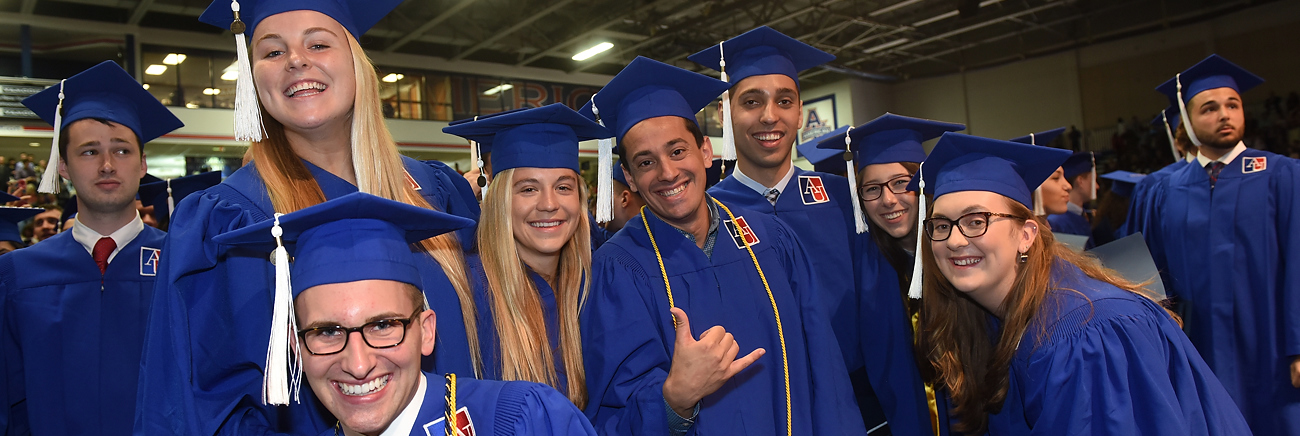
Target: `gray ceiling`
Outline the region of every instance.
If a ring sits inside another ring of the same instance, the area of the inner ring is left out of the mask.
[[[1204,20],[1231,10],[1278,0],[983,0],[969,18],[957,15],[959,0],[407,0],[364,37],[361,43],[370,50],[541,68],[613,75],[637,54],[699,70],[685,56],[763,23],[839,56],[835,62],[804,75],[815,83],[850,75],[888,81],[937,75],[993,65]],[[0,13],[66,18],[219,34],[220,30],[198,23],[195,17],[209,4],[207,0],[0,0]],[[37,47],[55,47],[96,37],[53,31],[33,31]],[[616,48],[585,62],[572,61],[569,56],[601,41],[613,42]],[[0,29],[6,38],[12,30]]]

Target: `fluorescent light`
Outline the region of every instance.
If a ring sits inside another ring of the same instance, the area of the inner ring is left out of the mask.
[[[147,67],[145,71],[146,75],[161,75],[166,71],[167,67],[164,65],[154,64]]]
[[[904,38],[885,43],[863,50],[863,54],[871,54],[904,44],[910,41],[910,39]]]
[[[959,15],[959,11],[954,10],[934,17],[916,22],[912,24],[912,27],[919,27],[949,18]],[[1004,0],[985,0],[980,3],[978,7],[982,8],[994,4],[999,3]]]
[[[186,58],[186,54],[169,53],[163,61],[164,64],[169,65],[178,65],[184,62]]]
[[[220,89],[214,88],[206,88],[202,91],[204,95],[219,95],[221,91]]]
[[[602,53],[614,47],[613,43],[606,42],[602,42],[594,46],[575,55],[571,58],[576,61],[584,61],[600,53]]]
[[[396,73],[390,73],[382,78],[381,81],[388,83],[394,83],[404,78],[404,75]]]
[[[238,77],[239,72],[236,70],[231,70],[223,73],[220,77],[221,80],[226,81],[236,81]]]
[[[141,85],[144,87],[142,88],[146,90],[150,89],[150,84],[146,84],[148,83]]]
[[[510,84],[503,84],[492,88],[484,92],[483,95],[489,96],[498,94],[503,91],[509,90],[514,87]]]
[[[195,103],[186,103],[185,107],[188,108],[192,109],[200,107]]]

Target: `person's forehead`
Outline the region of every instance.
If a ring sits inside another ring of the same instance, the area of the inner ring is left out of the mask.
[[[934,200],[934,214],[939,215],[944,215],[950,218],[955,218],[959,216],[965,211],[974,207],[982,210],[997,211],[1005,208],[1005,197],[999,194],[987,191],[957,191],[940,196]]]
[[[1240,100],[1240,96],[1237,91],[1229,87],[1221,87],[1203,91],[1192,98],[1191,101],[1193,106],[1209,101],[1222,101],[1234,98]]]
[[[327,15],[318,11],[310,10],[296,10],[284,12],[267,17],[259,23],[253,34],[253,42],[260,42],[263,36],[269,33],[273,33],[283,38],[295,37],[300,35],[304,30],[315,28],[322,28],[327,29],[339,36],[347,32],[340,23]]]
[[[798,85],[792,78],[783,74],[768,74],[766,75],[757,75],[744,78],[733,86],[732,91],[740,93],[752,91],[760,91],[768,93],[775,93],[782,90],[790,90],[797,94],[799,93]]]
[[[305,315],[313,319],[301,319],[306,323],[322,320],[343,321],[358,321],[385,314],[408,314],[416,309],[410,296],[409,284],[388,280],[364,280],[355,282],[325,284],[305,290],[296,298],[297,304],[310,308]]]
[[[76,145],[92,139],[99,139],[105,136],[123,139],[134,143],[136,140],[134,132],[129,128],[121,124],[110,121],[106,124],[98,120],[86,118],[74,122],[68,125],[66,129],[70,144]]]
[[[643,120],[632,127],[624,137],[622,146],[626,148],[628,156],[633,156],[637,153],[652,148],[657,148],[667,143],[670,139],[681,138],[693,142],[694,137],[684,123],[691,122],[677,116],[661,116]]]
[[[56,219],[61,215],[62,211],[56,209],[52,209],[41,213],[36,216],[37,219],[55,218]]]

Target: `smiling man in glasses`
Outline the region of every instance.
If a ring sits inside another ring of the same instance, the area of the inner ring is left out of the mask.
[[[418,253],[412,253],[409,244],[474,224],[470,220],[357,192],[268,221],[218,236],[216,241],[259,252],[278,251],[277,239],[287,246],[281,261],[294,254],[292,268],[279,261],[276,266],[291,269],[292,307],[277,297],[276,319],[296,321],[295,333],[284,342],[272,341],[271,352],[289,352],[290,369],[284,378],[268,377],[264,388],[296,395],[299,374],[305,376],[314,396],[338,421],[323,434],[370,435],[563,435],[595,433],[585,417],[565,396],[545,385],[527,382],[482,381],[420,371],[421,358],[435,352],[436,314],[424,297],[422,280],[416,267]],[[294,372],[293,362],[301,362],[301,371]],[[288,291],[277,285],[277,294]]]

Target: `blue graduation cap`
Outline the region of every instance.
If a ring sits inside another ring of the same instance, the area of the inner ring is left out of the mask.
[[[162,182],[164,180],[158,177],[151,174],[146,173],[139,181],[139,185],[142,186],[152,183]],[[139,196],[137,192],[137,197]]]
[[[844,126],[796,146],[797,151],[813,165],[816,171],[830,173],[844,173],[846,169],[846,162],[843,158],[843,138],[845,133],[849,131],[850,126]],[[829,142],[839,145],[835,145],[821,146]]]
[[[252,78],[251,64],[249,60],[247,36],[251,36],[260,22],[269,17],[280,13],[299,10],[317,11],[332,18],[345,28],[358,41],[364,33],[400,4],[401,0],[214,0],[200,16],[198,20],[222,29],[228,29],[235,35],[237,59],[237,70],[234,124],[234,138],[241,141],[262,141],[263,129],[259,104]]]
[[[1127,197],[1130,197],[1134,188],[1146,175],[1142,174],[1119,170],[1102,175],[1100,177],[1111,181],[1111,192]]]
[[[226,0],[214,0],[200,16],[199,21],[224,29],[230,29],[234,33],[253,33],[260,22],[269,17],[280,13],[299,10],[309,10],[319,12],[333,18],[358,40],[365,33],[400,4],[404,0],[237,0],[233,2],[238,5],[238,11],[232,11],[232,1]],[[237,31],[231,27],[235,21],[243,21],[242,29]]]
[[[269,404],[288,404],[291,384],[295,395],[300,384],[301,368],[290,372],[289,364],[302,365],[290,338],[294,329],[293,298],[305,291],[319,285],[370,280],[392,280],[423,288],[417,261],[421,254],[413,253],[410,244],[473,225],[472,220],[359,192],[351,194],[216,236],[216,243],[272,253],[276,266],[275,310],[264,385],[264,401]],[[291,268],[288,260],[291,252],[294,259]]]
[[[731,39],[691,55],[688,59],[708,68],[725,73],[729,77],[724,79],[733,84],[738,83],[748,77],[760,75],[779,74],[788,76],[798,85],[798,72],[833,61],[835,56],[779,32],[767,26],[761,26]]]
[[[507,169],[524,167],[539,168],[568,168],[579,172],[578,145],[580,141],[605,138],[612,136],[607,129],[560,103],[548,105],[445,127],[444,132],[475,141],[484,140],[492,144],[494,176]]]
[[[483,171],[485,164],[485,158],[483,157],[491,154],[491,138],[484,137],[479,140],[469,140],[470,144],[470,155],[471,163],[480,172],[477,183],[480,188],[487,186],[488,180]],[[526,108],[518,108],[505,111],[483,115],[477,115],[471,118],[450,121],[449,126],[454,126],[478,120],[516,112],[528,109]]]
[[[1188,139],[1197,147],[1201,146],[1200,140],[1190,129],[1190,120],[1187,114],[1186,105],[1195,96],[1207,90],[1222,88],[1230,88],[1239,93],[1249,90],[1263,83],[1263,79],[1215,54],[1212,54],[1195,65],[1158,86],[1156,90],[1167,97],[1178,106],[1182,122],[1188,126]]]
[[[154,206],[154,217],[160,223],[165,222],[171,215],[175,208],[175,204],[190,194],[215,186],[221,182],[221,171],[212,171],[204,173],[172,179],[163,180],[147,184],[141,185],[139,189],[139,195],[143,204],[147,206]]]
[[[599,91],[579,110],[580,114],[605,126],[620,143],[626,133],[637,124],[647,119],[665,116],[677,116],[698,124],[695,115],[730,87],[726,82],[659,62],[648,58],[638,56]],[[603,223],[612,220],[611,180],[613,176],[613,154],[616,146],[612,140],[602,140],[599,144],[596,211],[597,222]]]
[[[141,146],[150,141],[182,127],[183,123],[124,70],[113,61],[105,61],[23,100],[23,104],[54,127],[54,137],[50,157],[40,184],[40,193],[58,193],[59,188],[57,167],[60,160],[58,146],[63,128],[79,120],[90,118],[108,120],[126,127],[134,132]]]
[[[921,181],[925,183],[925,193],[935,198],[949,193],[968,191],[986,191],[1001,194],[1031,208],[1031,193],[1073,154],[1066,150],[1025,145],[1018,143],[949,132],[944,134],[923,164],[920,177],[914,178],[908,189],[916,191]]]
[[[1011,139],[1008,141],[1024,144],[1048,146],[1066,130],[1064,127],[1058,128],[1036,133]]]
[[[848,134],[852,137],[851,146],[857,156],[855,159],[858,169],[873,164],[908,162],[918,163],[927,159],[922,142],[938,137],[947,132],[965,130],[965,125],[897,115],[888,113],[851,130]],[[838,143],[834,141],[823,142],[818,147],[844,150],[843,135]]]
[[[61,226],[69,220],[76,217],[78,210],[77,196],[74,195],[68,199],[64,204],[63,202],[62,212],[60,216],[59,225]]]
[[[0,190],[0,204],[5,204],[21,200],[20,198],[7,193]]]
[[[624,172],[620,169],[612,170],[612,178],[626,187],[631,187],[625,176]]]
[[[19,223],[45,211],[45,209],[24,207],[0,207],[0,241],[8,241],[16,243],[20,246],[23,242],[18,226]]]
[[[1061,166],[1064,171],[1064,175],[1066,179],[1072,179],[1076,176],[1090,171],[1094,168],[1093,161],[1093,156],[1092,152],[1075,152]]]
[[[1032,192],[1072,155],[1070,151],[949,132],[943,134],[926,160],[922,163],[918,176],[913,178],[907,189],[921,193],[918,203],[921,217],[927,217],[925,195],[931,195],[932,200],[953,192],[984,191],[1003,195],[1032,209]],[[915,262],[909,298],[921,298],[921,262]],[[923,238],[918,238],[916,252],[920,253]],[[918,223],[918,235],[923,222],[922,218]]]

